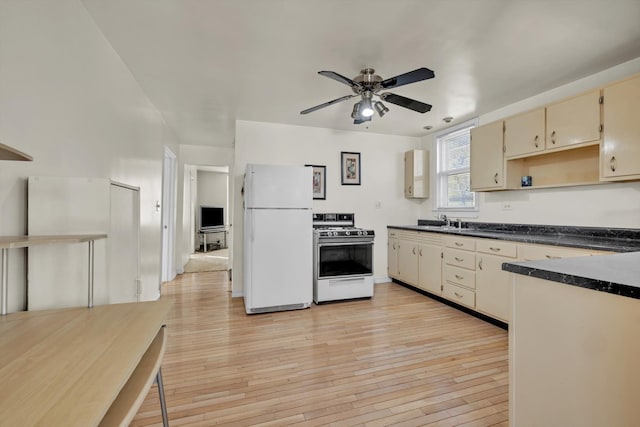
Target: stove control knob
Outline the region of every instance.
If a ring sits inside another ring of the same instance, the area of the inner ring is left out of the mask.
[[[346,235],[349,236],[350,235],[350,231],[346,231]]]
[[[333,236],[337,236],[338,234],[338,232],[336,231],[331,232],[333,233]]]
[[[364,233],[362,231],[358,231],[358,235],[362,235]]]

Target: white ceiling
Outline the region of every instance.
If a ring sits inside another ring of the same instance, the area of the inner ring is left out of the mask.
[[[227,146],[233,144],[235,119],[413,136],[425,136],[424,126],[445,127],[442,118],[452,115],[457,123],[640,56],[640,0],[465,0],[82,0],[91,16],[183,144]],[[354,125],[350,115],[355,98],[303,116],[299,111],[351,93],[350,87],[316,74],[325,69],[353,78],[362,68],[371,67],[385,79],[423,66],[434,70],[436,78],[394,89],[390,91],[434,105],[430,113],[421,114],[389,103],[390,113],[367,124]]]

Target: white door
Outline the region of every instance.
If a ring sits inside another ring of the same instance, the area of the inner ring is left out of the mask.
[[[165,147],[163,166],[162,197],[162,210],[161,214],[162,234],[162,252],[161,263],[162,267],[161,282],[169,281],[176,277],[174,252],[175,244],[175,221],[176,199],[176,155]]]
[[[109,259],[109,303],[115,303],[134,302],[139,300],[140,291],[139,286],[139,235],[140,231],[139,210],[139,189],[133,188],[112,183],[110,190],[110,227],[108,235]]]

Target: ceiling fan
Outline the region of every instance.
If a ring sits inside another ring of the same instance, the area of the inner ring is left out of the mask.
[[[300,114],[306,114],[360,95],[361,100],[354,104],[351,116],[354,120],[354,124],[360,124],[371,120],[375,109],[381,117],[390,110],[380,101],[374,101],[373,96],[377,97],[384,101],[421,113],[425,113],[431,110],[432,106],[425,103],[388,92],[378,94],[381,90],[394,88],[416,82],[433,78],[435,74],[432,70],[423,67],[394,77],[383,80],[380,76],[376,74],[373,68],[364,68],[359,75],[351,79],[332,71],[318,71],[319,74],[350,86],[354,93],[353,95],[347,95],[301,111]]]

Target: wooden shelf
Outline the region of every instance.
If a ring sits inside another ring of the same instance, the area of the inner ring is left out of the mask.
[[[562,151],[557,151],[523,158],[506,160],[507,172],[507,189],[529,189],[589,185],[601,183],[599,176],[599,169],[600,161],[599,144],[594,144]],[[533,184],[531,187],[521,187],[521,176],[531,176]]]
[[[0,144],[0,160],[26,161],[33,161],[33,158],[29,155],[13,148],[4,144]]]

